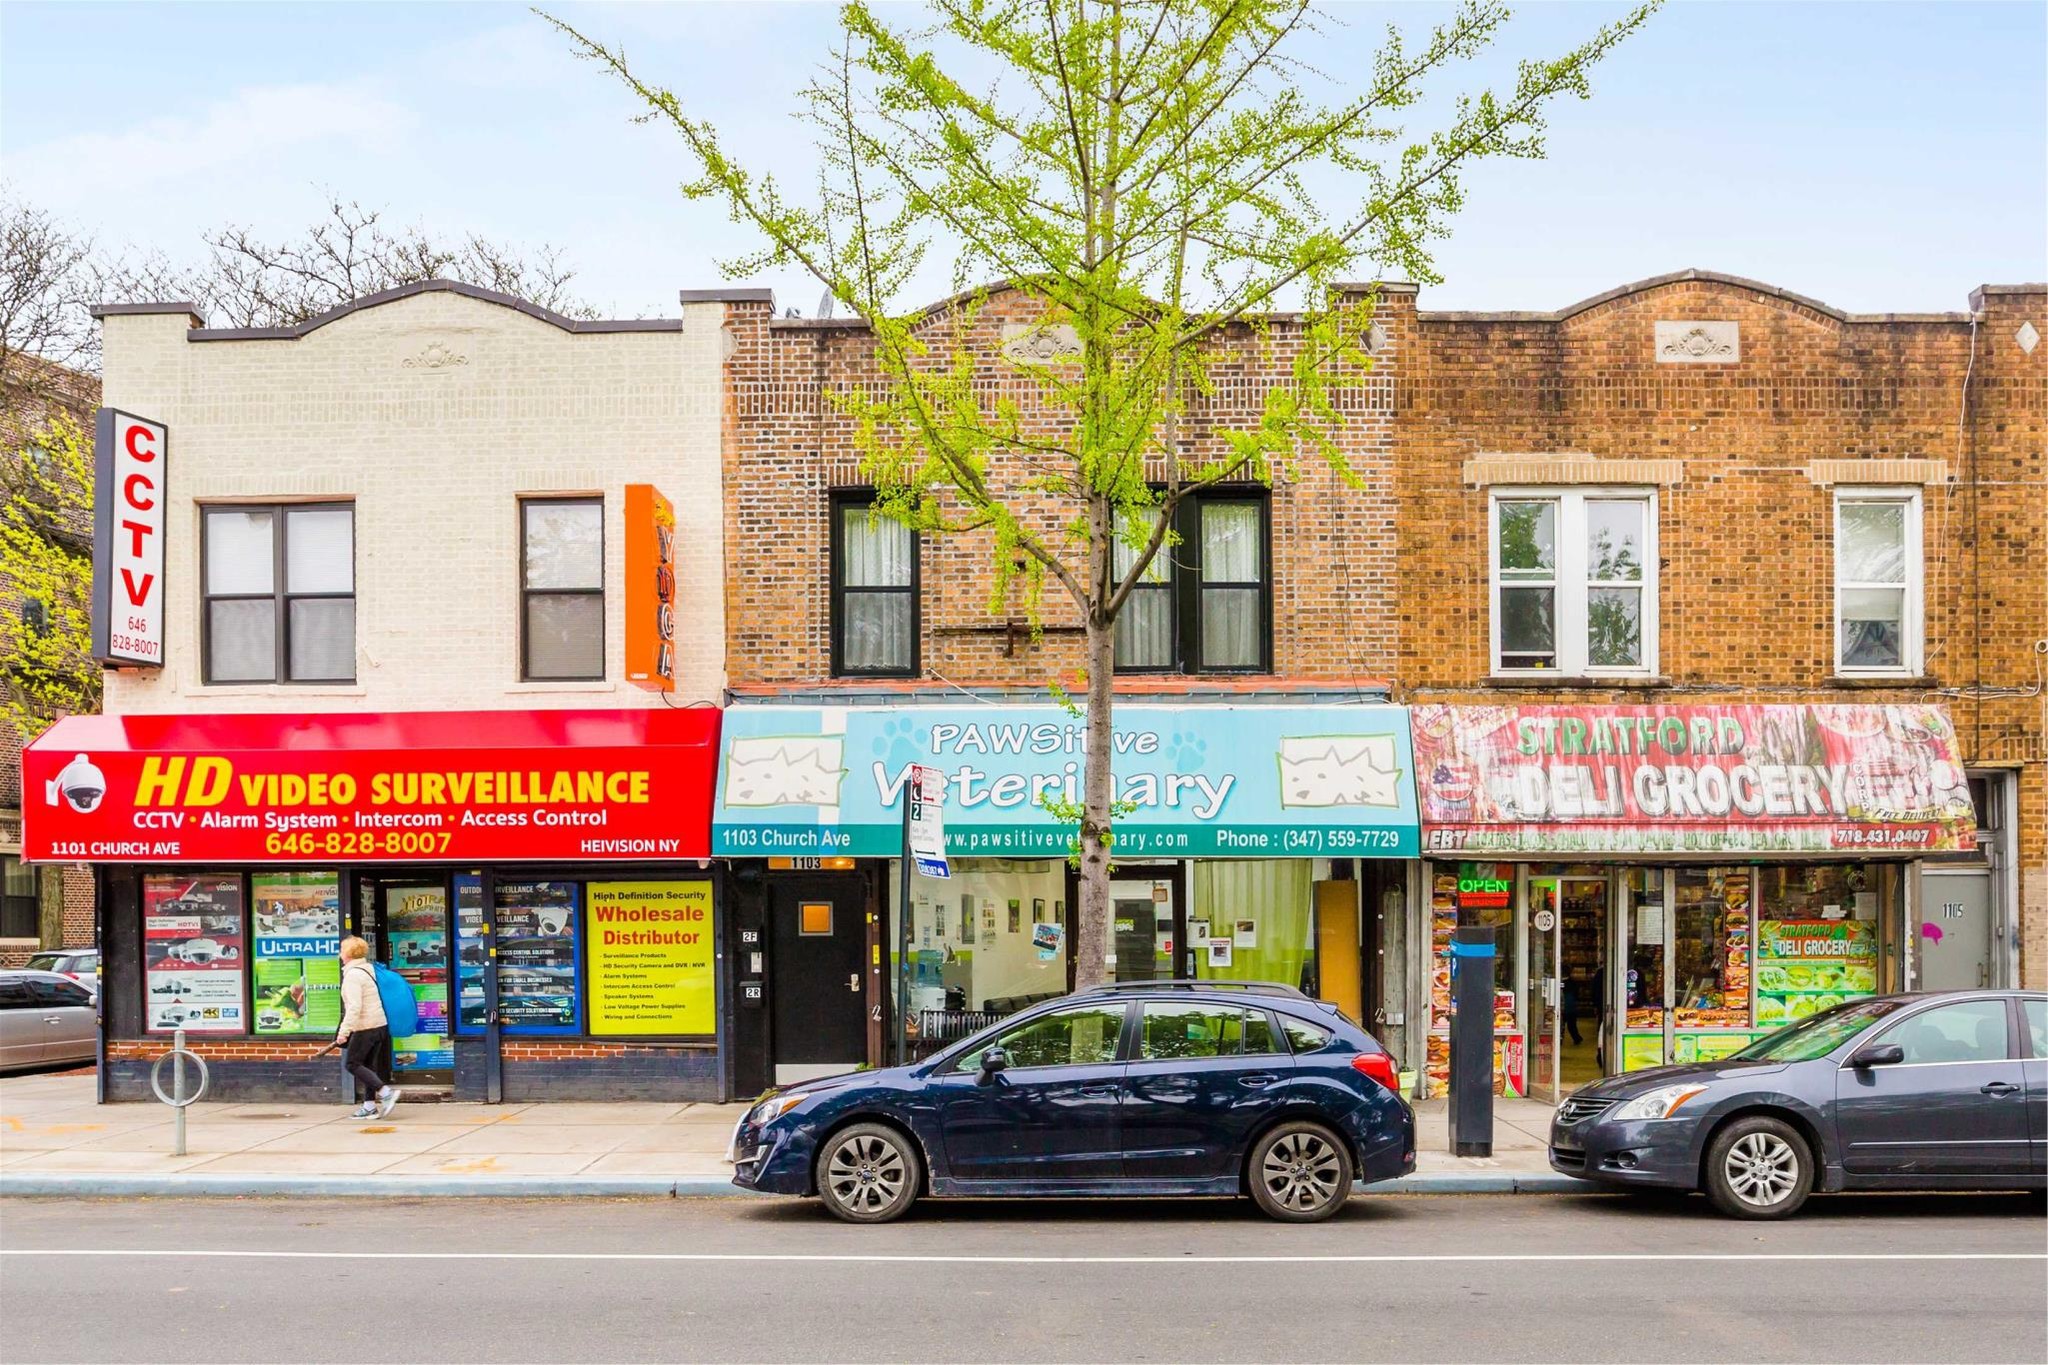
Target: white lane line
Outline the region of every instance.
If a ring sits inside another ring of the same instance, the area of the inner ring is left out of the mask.
[[[50,1249],[0,1248],[0,1256],[41,1257],[219,1258],[312,1260],[501,1261],[791,1262],[901,1264],[1309,1264],[1593,1262],[1913,1262],[2048,1261],[2046,1253],[1604,1253],[1458,1254],[1098,1255],[1024,1255],[792,1253],[468,1252],[212,1249],[195,1250],[54,1248]]]

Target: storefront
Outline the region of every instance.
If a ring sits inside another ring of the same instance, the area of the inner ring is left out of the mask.
[[[760,1045],[777,1081],[887,1057],[898,1007],[895,968],[908,951],[906,1030],[924,1048],[1071,988],[1077,884],[1068,860],[1073,824],[1060,809],[1080,800],[1084,723],[1061,707],[989,704],[836,708],[760,703],[728,709],[713,831],[715,852],[733,860],[739,933],[762,942],[765,956],[741,963],[740,997],[765,996]],[[1378,890],[1401,885],[1418,843],[1406,712],[1390,705],[1121,705],[1115,713],[1116,853],[1105,948],[1118,980],[1181,978],[1279,981],[1319,995],[1361,1018],[1377,1004]],[[908,926],[900,913],[904,790],[912,764],[941,770],[948,878],[912,875]],[[758,883],[758,911],[739,904]]]
[[[1762,1034],[1848,998],[1910,988],[1914,967],[1919,859],[1970,847],[1976,820],[1948,718],[1940,707],[1914,705],[1428,706],[1412,709],[1433,929],[1428,1068],[1437,1087],[1444,1079],[1451,927],[1463,923],[1495,927],[1497,1068],[1502,1092],[1550,1099],[1602,1073],[1725,1056]]]
[[[340,1021],[338,939],[355,933],[414,987],[420,1032],[393,1042],[400,1083],[459,1099],[724,1099],[732,1093],[725,1043],[729,1013],[721,881],[709,862],[709,809],[719,725],[713,708],[280,716],[95,716],[62,720],[24,754],[32,858],[92,863],[99,883],[104,1099],[144,1098],[148,1065],[179,1027],[208,1062],[217,1099],[326,1098],[343,1091],[338,1062],[309,1060]]]

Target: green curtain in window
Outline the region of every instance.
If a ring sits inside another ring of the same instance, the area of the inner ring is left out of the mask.
[[[1207,950],[1196,945],[1197,977],[1204,979],[1271,981],[1301,987],[1314,958],[1313,867],[1309,860],[1197,861],[1194,868],[1191,920],[1207,920],[1212,938],[1233,939],[1238,920],[1251,920],[1257,946],[1233,946],[1230,967],[1210,967]]]

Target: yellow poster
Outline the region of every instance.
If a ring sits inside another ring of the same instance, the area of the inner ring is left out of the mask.
[[[712,890],[710,881],[638,881],[634,882],[593,882],[588,885],[588,1027],[590,1034],[639,1036],[712,1035],[716,1032],[715,955]]]

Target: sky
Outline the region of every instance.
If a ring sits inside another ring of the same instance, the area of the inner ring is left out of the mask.
[[[674,130],[636,122],[634,99],[522,6],[490,4],[52,4],[0,3],[0,183],[112,247],[195,257],[202,233],[230,222],[279,237],[318,218],[328,191],[435,230],[560,247],[577,272],[573,288],[608,316],[675,315],[677,289],[766,283],[784,307],[813,313],[821,288],[797,273],[729,280],[718,265],[756,244],[716,203],[685,201],[676,187],[692,170]],[[1974,285],[2048,279],[2048,3],[1745,3],[1677,0],[1593,72],[1593,99],[1554,107],[1546,161],[1487,161],[1466,178],[1467,199],[1420,302],[1427,309],[1550,310],[1642,277],[1693,267],[1753,277],[1855,312],[1962,310]],[[796,93],[832,45],[837,11],[830,4],[563,4],[564,18],[625,50],[634,66],[714,124],[740,159],[798,185],[813,178],[811,131],[795,121]],[[1457,75],[1459,89],[1502,84],[1519,58],[1556,55],[1622,11],[1618,4],[1557,0],[1523,5],[1492,52]],[[1447,5],[1334,3],[1342,27],[1310,54],[1330,82],[1319,97],[1340,102],[1390,23],[1413,35],[1448,13]],[[944,268],[934,265],[925,299],[947,292]],[[1408,121],[1410,133],[1428,132],[1427,107]]]

